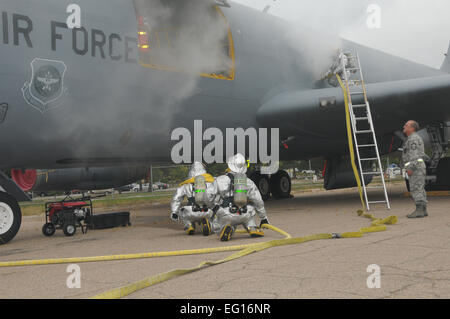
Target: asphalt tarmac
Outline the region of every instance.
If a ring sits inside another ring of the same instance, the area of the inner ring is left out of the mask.
[[[429,218],[410,220],[405,217],[415,208],[411,199],[404,196],[404,185],[390,185],[388,189],[393,210],[387,211],[383,205],[374,208],[370,213],[382,218],[392,215],[398,215],[398,224],[387,226],[387,231],[367,234],[360,238],[322,240],[289,246],[275,247],[223,264],[211,267],[167,281],[134,293],[126,298],[176,298],[197,299],[222,298],[450,298],[450,197],[429,197]],[[282,238],[279,234],[265,229],[266,237],[252,240],[247,234],[236,234],[229,243],[220,242],[215,234],[205,238],[199,233],[193,236],[185,235],[180,225],[169,220],[168,205],[155,204],[151,207],[132,211],[132,227],[103,230],[93,230],[84,235],[79,230],[74,237],[65,237],[61,230],[49,239],[42,235],[43,216],[24,217],[21,230],[13,241],[0,247],[0,261],[94,256],[191,249],[253,243]],[[68,264],[0,268],[0,295],[4,298],[86,298],[173,269],[194,267],[205,260],[218,260],[232,254],[228,252],[203,255],[168,257],[121,261],[79,263],[81,288],[67,288]],[[370,225],[370,220],[355,214],[361,205],[355,189],[326,192],[322,191],[296,193],[294,198],[280,201],[272,200],[265,203],[271,223],[296,237],[322,233],[339,233],[356,230]],[[367,282],[372,272],[368,272],[368,265],[378,265],[380,288],[369,288]],[[376,196],[383,197],[379,191],[375,191]]]

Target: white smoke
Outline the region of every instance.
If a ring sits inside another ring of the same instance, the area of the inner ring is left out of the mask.
[[[63,108],[47,113],[54,120],[54,130],[41,134],[36,138],[74,141],[78,145],[85,145],[75,150],[74,158],[92,157],[93,151],[98,154],[101,139],[106,155],[113,151],[120,156],[133,156],[137,146],[149,149],[157,149],[160,153],[152,156],[162,156],[162,151],[153,146],[166,140],[169,145],[173,119],[182,111],[181,105],[198,92],[198,83],[204,73],[209,74],[229,70],[231,62],[223,45],[227,35],[228,25],[217,13],[214,0],[194,0],[184,1],[162,0],[138,0],[141,5],[138,14],[143,16],[151,36],[160,31],[160,36],[166,35],[166,30],[172,32],[164,44],[171,43],[157,48],[157,42],[150,43],[152,58],[157,61],[156,68],[152,67],[138,66],[141,72],[131,75],[129,63],[106,64],[101,71],[110,75],[101,82],[109,85],[107,94],[95,92],[95,82],[83,92],[85,99],[73,93],[69,86],[69,95]],[[91,106],[77,113],[69,108],[75,108],[80,104]],[[152,136],[149,141],[135,141],[135,137]],[[130,33],[136,36],[138,31],[131,28]],[[96,27],[94,22],[86,28]],[[65,110],[72,115],[68,119]],[[139,52],[136,47],[133,52]],[[81,70],[87,66],[80,66]]]
[[[321,79],[334,61],[337,56],[338,49],[342,47],[342,41],[336,36],[319,32],[312,29],[308,29],[304,26],[298,27],[287,26],[285,32],[285,36],[291,48],[295,50],[298,54],[297,64],[301,66],[303,71],[309,72],[312,77],[317,80]]]
[[[368,46],[423,64],[436,68],[440,68],[444,59],[444,54],[447,50],[450,39],[450,2],[447,0],[395,0],[393,1],[381,0],[376,1],[372,0],[362,2],[378,4],[381,9],[381,29],[367,29],[366,22],[367,12],[363,12],[361,18],[354,23],[342,28],[341,33],[343,37]]]
[[[337,35],[352,41],[404,58],[436,68],[440,68],[449,44],[450,36],[450,1],[446,0],[304,0],[235,0],[235,1],[261,10],[267,5],[271,5],[270,13],[292,22],[297,26],[306,26],[317,31]],[[381,9],[381,29],[369,29],[366,24],[370,14],[367,10],[370,4],[377,4]]]

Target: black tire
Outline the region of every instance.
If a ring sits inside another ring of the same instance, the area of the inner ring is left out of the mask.
[[[264,201],[268,200],[270,197],[270,181],[268,176],[264,175],[259,172],[254,172],[253,174],[252,172],[250,179],[255,183],[257,187],[260,192],[261,196]]]
[[[271,176],[270,181],[270,188],[273,196],[277,199],[285,199],[290,197],[291,189],[291,179],[287,172],[283,170],[280,170],[275,174]]]
[[[72,224],[67,224],[63,226],[63,231],[66,236],[69,237],[73,236],[76,232],[76,226]]]
[[[447,158],[442,158],[439,163],[437,169],[437,178],[436,182],[438,190],[444,191],[449,190],[450,190],[450,157],[445,157]]]
[[[48,237],[49,237],[53,236],[56,230],[55,225],[51,223],[47,223],[43,225],[42,230],[43,234]]]
[[[4,192],[0,192],[0,245],[5,244],[14,238],[18,232],[20,228],[22,219],[22,215],[20,207],[14,197]],[[9,219],[9,222],[6,220],[12,217],[12,223]],[[2,227],[9,227],[7,229]],[[8,222],[8,225],[5,223]]]

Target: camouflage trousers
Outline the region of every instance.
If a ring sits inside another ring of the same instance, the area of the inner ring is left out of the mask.
[[[412,176],[409,176],[410,193],[415,203],[423,202],[427,203],[427,197],[425,189],[425,185],[426,169],[424,164],[414,170]]]

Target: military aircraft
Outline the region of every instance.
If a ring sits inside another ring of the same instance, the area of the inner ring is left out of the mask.
[[[280,128],[280,160],[296,160],[320,157],[327,159],[325,183],[327,189],[354,186],[354,179],[348,159],[343,92],[340,88],[327,85],[311,69],[315,56],[302,49],[302,38],[293,45],[286,35],[292,27],[276,17],[229,1],[196,0],[188,1],[162,0],[76,0],[80,14],[80,24],[74,27],[67,0],[2,0],[0,12],[0,169],[59,169],[123,165],[134,166],[171,162],[172,130],[179,127],[192,129],[196,120],[202,120],[204,127],[227,128]],[[342,40],[339,47],[345,50],[357,50],[361,60],[381,153],[385,154],[398,149],[403,142],[399,132],[406,120],[414,119],[437,132],[440,149],[447,147],[448,139],[444,133],[450,119],[450,81],[448,56],[441,71],[353,43]],[[28,199],[18,185],[3,174],[0,178],[0,243],[5,243],[14,238],[20,228],[21,212],[17,202]],[[252,175],[264,196],[271,194],[283,198],[290,194],[290,180],[286,172],[280,171],[269,177],[254,171]],[[448,159],[442,159],[437,179],[449,175]]]

